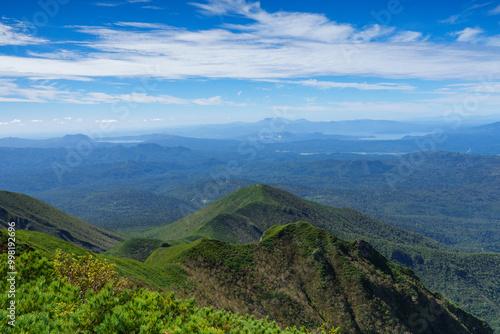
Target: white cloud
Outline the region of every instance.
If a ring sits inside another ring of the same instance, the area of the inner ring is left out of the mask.
[[[164,24],[153,23],[135,22],[119,22],[115,23],[116,26],[131,27],[139,28],[152,29],[166,29],[173,28],[169,26]]]
[[[5,102],[47,102],[53,100],[62,100],[73,97],[75,93],[57,89],[57,88],[51,85],[44,85],[42,84],[34,85],[24,88],[20,86],[12,80],[0,80],[0,101]]]
[[[368,41],[388,34],[394,30],[394,27],[381,26],[377,24],[370,26],[358,31],[350,24],[343,24],[331,21],[323,14],[279,11],[274,13],[267,12],[260,7],[260,2],[247,2],[243,0],[210,0],[207,4],[191,3],[199,8],[207,15],[220,15],[235,14],[240,15],[255,21],[255,23],[245,25],[237,24],[226,24],[224,27],[253,33],[262,37],[292,38],[306,40],[325,42]]]
[[[92,92],[87,94],[81,99],[84,101],[94,103],[114,103],[121,102],[144,103],[149,103],[172,104],[187,104],[188,101],[176,97],[165,95],[153,96],[142,93],[122,94],[108,94],[97,92]]]
[[[113,3],[97,2],[99,3],[95,3],[94,5],[102,7],[116,7],[122,5],[119,3]]]
[[[231,106],[240,107],[248,106],[248,104],[246,103],[237,103],[229,101],[226,101],[221,98],[221,96],[213,96],[215,97],[207,98],[200,98],[192,100],[192,102],[198,105],[205,106],[229,105]]]
[[[457,78],[468,79],[500,70],[500,62],[497,51],[427,43],[414,44],[368,43],[329,43],[289,40],[274,41],[219,30],[197,32],[173,31],[151,34],[113,31],[100,35],[99,41],[92,46],[103,51],[88,58],[69,60],[37,59],[25,57],[0,56],[0,76],[7,77],[23,76],[50,77],[142,77],[146,76],[169,79],[179,79],[191,77],[257,79],[306,77],[319,76],[363,75],[392,78],[449,79]]]
[[[94,5],[102,7],[116,7],[127,4],[136,4],[134,3],[143,4],[148,3],[152,1],[153,0],[128,0],[125,2],[100,2],[94,3]]]
[[[404,43],[420,41],[422,38],[422,34],[421,32],[411,31],[403,31],[391,37],[391,41],[395,43]]]
[[[463,30],[455,32],[452,34],[458,36],[457,39],[458,42],[471,42],[478,41],[478,36],[485,32],[480,28],[470,28],[468,27]]]
[[[103,119],[101,120],[96,120],[93,122],[98,123],[117,123],[120,121],[113,119]]]
[[[24,33],[16,31],[14,28],[1,22],[0,23],[0,45],[16,45],[20,46],[25,45],[39,44],[47,42],[47,40],[40,38],[34,37]]]
[[[32,123],[43,123],[43,120],[31,120]]]
[[[215,97],[207,98],[202,98],[193,100],[194,103],[200,105],[206,106],[207,105],[220,105],[224,103],[220,96],[213,96]]]
[[[496,35],[491,37],[486,38],[486,44],[492,46],[500,46],[500,35]]]
[[[353,88],[361,90],[413,90],[416,88],[414,86],[394,84],[390,83],[379,83],[375,84],[361,83],[339,82],[325,81],[320,81],[313,79],[308,80],[296,81],[284,81],[287,83],[300,84],[300,85],[313,87],[321,89],[342,88]]]
[[[87,93],[80,91],[73,91],[61,90],[52,85],[43,85],[45,84],[34,85],[24,88],[20,87],[14,80],[5,80],[0,80],[0,102],[51,102],[70,103],[85,104],[108,103],[128,102],[133,103],[149,103],[172,104],[188,104],[189,101],[169,95],[162,95],[154,96],[143,93],[119,94],[109,94],[98,92],[91,92]],[[65,120],[70,120],[72,117],[66,117]]]
[[[352,39],[357,42],[369,42],[378,38],[384,36],[388,35],[395,31],[395,27],[380,26],[382,25],[375,24],[357,33],[353,34]]]
[[[464,9],[461,13],[454,15],[451,16],[447,19],[440,21],[442,23],[453,24],[457,24],[457,23],[466,21],[469,16],[473,15],[476,10],[476,9],[484,7],[489,5],[494,2],[488,2],[484,3],[478,3]]]
[[[197,3],[190,3],[195,6],[201,9],[204,14],[209,15],[224,15],[232,12],[242,14],[260,11],[260,3],[248,3],[244,0],[209,0],[207,4]]]
[[[30,77],[26,77],[26,79],[34,81],[45,80],[68,80],[75,81],[90,82],[95,80],[92,78],[80,76],[68,76],[60,75],[62,76],[57,76],[49,77],[51,76],[37,77],[36,76]]]
[[[161,10],[165,9],[163,7],[155,6],[143,6],[140,8],[148,9]]]
[[[489,15],[496,15],[500,14],[500,5],[499,5],[493,9],[489,11]]]
[[[27,54],[33,57],[47,58],[52,59],[75,59],[80,58],[80,56],[77,52],[68,50],[62,50],[62,49],[54,52],[48,53],[40,53],[34,52],[30,50],[27,51]]]
[[[455,24],[460,17],[460,16],[458,13],[457,15],[453,15],[451,16],[447,19],[440,21],[442,23]]]

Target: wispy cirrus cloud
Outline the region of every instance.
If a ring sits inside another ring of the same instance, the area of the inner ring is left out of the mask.
[[[216,96],[209,98],[205,98],[195,99],[192,101],[196,104],[201,105],[222,105],[223,103],[221,96]]]
[[[121,3],[111,2],[98,2],[94,3],[95,6],[104,7],[116,7],[121,5]]]
[[[465,42],[478,41],[478,37],[482,34],[484,33],[484,29],[478,28],[479,27],[473,28],[468,27],[464,29],[453,33],[451,34],[457,36],[457,41],[460,42]]]
[[[455,24],[460,19],[461,15],[457,14],[455,14],[446,19],[439,21],[442,23],[451,24]]]
[[[42,38],[36,37],[22,32],[23,29],[16,28],[13,26],[7,25],[0,22],[0,45],[16,45],[20,46],[25,45],[31,45],[45,43],[48,41]]]
[[[102,119],[100,120],[96,120],[93,122],[98,123],[117,123],[120,121],[113,119]]]
[[[462,30],[450,34],[457,37],[457,42],[469,43],[474,44],[479,44],[496,47],[500,46],[500,35],[488,36],[484,30],[478,27],[472,28],[468,27]]]
[[[223,99],[220,95],[208,98],[198,98],[190,100],[164,94],[154,95],[143,93],[112,94],[101,92],[72,91],[59,88],[54,85],[41,83],[33,84],[27,87],[21,87],[12,79],[0,79],[0,102],[31,102],[46,103],[50,102],[61,103],[86,104],[111,104],[118,103],[141,104],[189,105],[206,106],[222,105],[235,106],[248,106],[244,103],[237,103]],[[71,117],[65,117],[63,121],[71,120]]]
[[[121,102],[144,103],[149,103],[172,104],[186,104],[189,102],[183,99],[167,95],[162,95],[154,96],[143,93],[119,94],[109,94],[98,92],[91,92],[86,94],[81,99],[82,102],[95,103],[114,103]]]
[[[423,38],[423,34],[421,32],[411,31],[403,31],[391,37],[391,42],[396,43],[407,43],[421,41],[425,40],[425,38]]]
[[[467,21],[467,18],[474,14],[478,9],[488,6],[493,3],[492,0],[491,2],[477,3],[464,9],[463,11],[457,14],[452,15],[448,18],[440,21],[441,23],[450,24],[455,24]]]
[[[497,6],[493,9],[488,12],[490,16],[491,15],[499,15],[500,13],[500,5]]]
[[[245,103],[236,103],[231,101],[227,101],[225,100],[220,96],[213,96],[215,97],[205,98],[201,98],[192,100],[192,102],[198,105],[203,106],[219,106],[223,105],[238,106],[247,106],[247,104]]]
[[[136,22],[118,22],[113,24],[117,26],[127,27],[131,27],[147,29],[168,29],[173,28],[165,24],[150,23]]]
[[[362,90],[399,90],[403,91],[414,90],[416,87],[408,85],[395,84],[391,83],[379,83],[373,84],[367,83],[345,82],[321,81],[314,79],[308,79],[310,80],[292,81],[281,81],[283,82],[302,85],[305,86],[314,87],[319,89],[346,88],[352,88]]]
[[[95,2],[94,4],[95,6],[104,7],[116,7],[127,4],[144,4],[149,3],[153,0],[125,0],[127,1],[115,2]]]

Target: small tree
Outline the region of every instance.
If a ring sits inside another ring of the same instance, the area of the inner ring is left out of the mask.
[[[120,278],[115,269],[115,264],[108,264],[106,260],[102,261],[90,255],[77,257],[73,254],[65,254],[59,248],[56,252],[56,258],[54,261],[54,268],[57,275],[61,279],[66,278],[68,282],[78,287],[80,291],[79,295],[83,303],[85,300],[85,295],[91,290],[95,293],[97,293],[108,284],[112,286],[115,291],[120,291],[124,289],[129,282],[124,278]]]

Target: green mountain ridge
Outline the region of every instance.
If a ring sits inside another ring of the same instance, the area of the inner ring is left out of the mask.
[[[342,333],[493,333],[485,324],[446,301],[442,297],[427,290],[411,270],[390,262],[367,243],[363,241],[346,242],[323,230],[302,221],[282,226],[275,226],[268,230],[260,242],[251,244],[235,245],[212,239],[201,239],[193,243],[158,249],[146,260],[146,264],[161,266],[167,264],[179,264],[187,273],[188,280],[192,282],[193,290],[183,293],[194,297],[201,306],[212,306],[238,313],[249,313],[261,318],[268,316],[282,326],[288,325],[312,327],[325,323],[329,326],[340,326]]]
[[[95,252],[100,253],[124,240],[125,239],[113,233],[87,223],[47,204],[41,201],[22,194],[3,191],[0,191],[0,226],[5,228],[9,222],[16,222],[16,229],[24,229],[34,231],[38,231],[49,235],[54,236]]]
[[[335,208],[302,199],[292,194],[277,188],[262,184],[258,184],[241,188],[198,211],[173,223],[147,231],[142,235],[166,240],[177,239],[193,236],[212,238],[234,243],[245,243],[258,241],[264,231],[276,224],[282,225],[295,222],[300,220],[311,223],[315,226],[326,229],[340,238],[353,240],[361,237],[366,238],[387,240],[404,244],[417,244],[431,248],[446,249],[445,246],[431,239],[381,222],[350,208]],[[365,232],[370,230],[370,236]]]

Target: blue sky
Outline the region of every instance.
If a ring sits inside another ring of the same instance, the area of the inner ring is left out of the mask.
[[[500,1],[448,1],[408,0],[296,1],[194,0],[190,2],[166,0],[51,0],[29,1],[2,1],[0,9],[0,136],[102,131],[107,135],[133,129],[155,129],[188,124],[252,121],[275,116],[323,121],[365,118],[402,120],[423,117],[466,119],[473,116],[499,114],[500,98]]]

